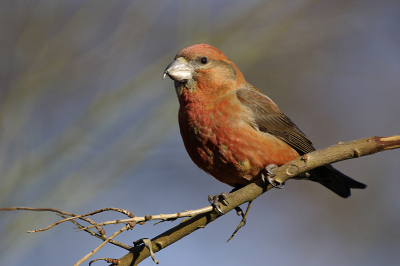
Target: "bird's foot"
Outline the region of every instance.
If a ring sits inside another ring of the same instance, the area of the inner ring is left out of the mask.
[[[228,200],[227,199],[227,195],[229,195],[225,192],[222,193],[214,196],[210,195],[208,196],[208,200],[213,207],[221,214],[224,214],[221,209],[221,202],[225,205],[229,204]]]
[[[282,183],[278,182],[272,178],[276,175],[271,171],[274,169],[278,168],[278,166],[274,164],[270,164],[265,167],[265,172],[267,173],[261,175],[264,183],[269,183],[275,188],[281,189],[284,187],[285,183]]]

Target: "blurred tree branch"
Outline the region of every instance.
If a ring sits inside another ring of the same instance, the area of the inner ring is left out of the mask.
[[[340,161],[372,154],[383,151],[400,148],[400,135],[386,137],[371,137],[348,142],[340,142],[336,145],[306,154],[272,171],[277,175],[273,178],[282,183],[297,175],[315,168]],[[170,245],[200,228],[204,228],[207,225],[223,215],[215,211],[210,207],[201,208],[202,212],[198,211],[187,211],[198,215],[184,220],[178,225],[150,240],[148,239],[134,242],[135,246],[130,249],[129,253],[117,260],[108,258],[102,259],[120,266],[128,266],[137,265],[146,258],[151,256],[155,262],[154,253]],[[221,205],[221,209],[223,213],[227,213],[244,203],[252,201],[268,190],[272,189],[272,184],[265,184],[261,179],[256,182],[250,184],[243,188],[229,194],[227,198],[229,205]],[[64,221],[73,221],[73,219],[83,219],[88,220],[85,216],[92,215],[102,211],[111,210],[121,212],[131,217],[131,220],[127,219],[113,222],[114,223],[124,223],[127,225],[107,239],[102,232],[100,237],[104,241],[100,246],[80,260],[76,266],[86,260],[108,242],[115,236],[123,231],[133,228],[136,224],[138,219],[143,223],[150,220],[154,220],[152,216],[140,217],[135,217],[132,213],[122,210],[114,208],[107,208],[83,215],[72,214],[72,218],[68,218],[54,224],[54,226]],[[0,210],[15,210],[19,209],[41,211],[54,211],[59,213],[66,214],[66,212],[50,209],[36,209],[21,207],[14,207],[12,208],[0,208]],[[153,216],[161,220],[181,218],[181,212],[174,215],[163,215]],[[92,227],[111,223],[96,224],[90,220]],[[78,226],[83,230],[88,231],[88,227]],[[44,230],[52,227],[50,226]]]

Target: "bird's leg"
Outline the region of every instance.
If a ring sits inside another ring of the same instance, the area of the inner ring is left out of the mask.
[[[270,164],[265,167],[265,172],[267,173],[261,175],[264,183],[270,183],[273,187],[281,189],[284,187],[285,183],[282,183],[282,184],[273,179],[273,177],[276,175],[271,171],[274,169],[278,168],[278,166],[274,164]]]
[[[228,194],[225,192],[222,193],[214,196],[210,195],[208,196],[208,200],[210,203],[219,213],[224,214],[221,210],[220,207],[220,202],[221,202],[225,205],[229,204],[227,197]],[[244,214],[241,208],[238,206],[239,207],[235,207],[235,209],[237,213],[238,216],[244,216]],[[245,186],[243,185],[235,185],[235,187],[228,193],[230,193],[234,192],[243,187]]]
[[[225,192],[222,193],[214,196],[210,195],[208,196],[208,200],[213,207],[221,214],[225,214],[222,211],[220,207],[220,201],[224,204],[226,205],[230,203],[228,202],[227,198],[227,195],[229,195]]]

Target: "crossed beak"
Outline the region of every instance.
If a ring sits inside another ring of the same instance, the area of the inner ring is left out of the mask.
[[[162,79],[164,80],[167,75],[172,79],[175,81],[182,82],[186,80],[189,80],[193,78],[194,70],[187,62],[185,58],[179,57],[179,58],[170,63],[164,71]]]

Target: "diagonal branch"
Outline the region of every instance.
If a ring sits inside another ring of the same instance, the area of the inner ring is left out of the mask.
[[[131,251],[120,259],[102,259],[118,265],[136,265],[146,258],[151,255],[155,262],[154,253],[170,245],[200,228],[204,228],[209,223],[219,218],[222,214],[214,212],[212,207],[210,206],[204,208],[172,214],[148,215],[144,217],[137,217],[128,211],[116,208],[105,208],[85,214],[79,215],[51,208],[40,208],[18,207],[0,208],[0,211],[20,210],[41,211],[52,211],[63,217],[64,219],[53,224],[44,229],[36,230],[29,232],[38,232],[46,230],[55,226],[63,222],[70,221],[76,224],[79,228],[103,240],[101,245],[82,259],[78,264],[87,259],[107,243],[111,243]],[[372,154],[381,151],[400,148],[400,135],[388,137],[372,137],[344,143],[340,142],[334,146],[304,155],[278,168],[273,170],[275,175],[274,179],[282,183],[295,176],[321,166],[344,160]],[[134,242],[134,247],[112,240],[116,235],[132,227],[137,223],[142,224],[151,220],[160,220],[162,221],[173,220],[184,217],[193,217],[183,220],[180,224],[156,237],[151,240],[142,241],[142,245],[138,242]],[[226,213],[246,202],[251,202],[260,195],[272,188],[272,185],[267,185],[260,180],[232,193],[228,195],[229,206],[221,206],[222,213]],[[111,221],[98,224],[87,217],[105,211],[115,211],[120,212],[130,217],[130,219]],[[126,226],[114,233],[111,237],[107,238],[104,231],[101,226],[109,224],[116,224],[125,222]],[[85,227],[77,223],[75,219],[80,219],[90,223],[90,226]],[[98,233],[92,232],[89,228],[97,227]]]
[[[275,180],[283,182],[297,175],[315,168],[340,161],[372,154],[382,151],[393,149],[400,148],[400,135],[388,137],[371,137],[344,143],[340,142],[336,145],[304,155],[274,170]],[[220,217],[221,215],[215,212],[201,214],[189,219],[183,220],[182,223],[159,235],[151,240],[151,245],[153,252],[157,252],[170,245],[200,228],[204,228],[208,224]],[[228,197],[229,205],[225,206],[221,206],[221,210],[226,213],[246,202],[252,201],[265,192],[273,187],[265,184],[260,180],[243,188],[229,194]],[[133,247],[130,252],[118,260],[118,266],[131,266],[138,265],[141,261],[150,256],[150,250],[143,245]]]

